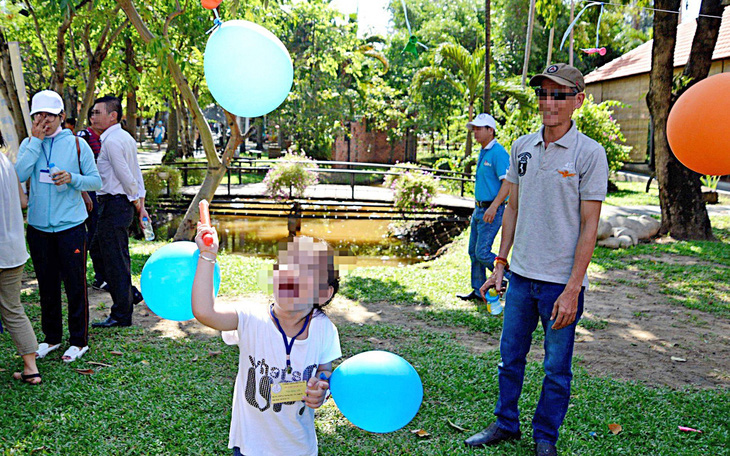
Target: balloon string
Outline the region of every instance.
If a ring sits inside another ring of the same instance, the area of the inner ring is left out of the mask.
[[[211,10],[214,12],[215,18],[213,22],[214,22],[214,26],[207,31],[205,35],[212,33],[214,30],[222,25],[222,22],[220,18],[216,7],[215,9]]]
[[[405,2],[405,0],[401,0],[402,5],[403,7],[405,19],[409,35],[411,35],[411,27],[408,19],[407,12],[407,8]]]
[[[600,26],[601,20],[604,10],[604,6],[605,5],[601,4],[599,17],[597,22],[596,35],[596,43],[595,48],[599,48],[599,42]]]

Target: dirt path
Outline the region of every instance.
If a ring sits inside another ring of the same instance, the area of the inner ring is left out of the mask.
[[[693,310],[667,303],[667,297],[659,292],[659,285],[650,279],[638,279],[634,271],[628,269],[615,271],[591,277],[592,282],[600,284],[587,294],[583,325],[579,326],[575,354],[580,365],[593,375],[609,376],[617,379],[640,381],[650,385],[664,385],[674,388],[689,386],[701,388],[730,387],[730,321],[705,312]],[[499,342],[498,336],[477,333],[462,327],[433,326],[416,316],[426,308],[417,306],[400,306],[387,303],[358,303],[339,296],[332,304],[328,313],[336,324],[345,322],[369,324],[385,323],[450,333],[461,344],[476,353],[497,349]],[[164,337],[215,337],[218,333],[195,322],[176,322],[159,319],[144,303],[135,307],[134,323],[157,333]],[[111,299],[106,292],[89,290],[91,322],[101,320],[108,315]],[[542,360],[542,347],[539,341],[534,343],[530,355],[531,359]],[[697,261],[692,258],[683,259],[672,255],[664,261]],[[373,341],[384,350],[392,348],[387,341]],[[35,281],[25,281],[24,290],[35,288]],[[264,300],[264,295],[253,299]],[[632,285],[640,281],[641,287]]]

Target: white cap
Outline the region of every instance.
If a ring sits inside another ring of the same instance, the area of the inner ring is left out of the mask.
[[[490,115],[486,113],[482,113],[475,117],[471,122],[466,123],[467,129],[471,130],[475,127],[490,127],[496,131],[496,122],[494,118]]]
[[[64,110],[63,100],[59,94],[54,91],[48,90],[44,90],[35,94],[32,99],[30,116],[32,116],[39,112],[45,112],[57,115]]]

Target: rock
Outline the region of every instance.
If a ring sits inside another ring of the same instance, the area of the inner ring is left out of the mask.
[[[636,244],[635,239],[625,234],[617,237],[616,238],[619,242],[619,246],[622,248],[626,248],[631,247]]]
[[[659,221],[654,218],[647,215],[641,215],[638,219],[646,231],[645,233],[647,237],[640,236],[640,239],[648,239],[656,236],[659,231],[661,225],[660,221]]]
[[[628,228],[632,230],[633,232],[637,234],[637,238],[642,238],[638,234],[643,231],[643,226],[637,217],[632,216],[630,217],[624,217],[623,223],[619,226]]]
[[[613,249],[617,249],[620,248],[620,242],[618,238],[612,237],[611,237],[598,241],[597,245],[604,247]]]
[[[610,222],[601,218],[599,222],[597,234],[597,240],[601,240],[609,238],[612,234],[612,230],[613,228]]]
[[[631,244],[628,246],[636,245],[639,239],[637,233],[633,230],[629,228],[625,227],[618,227],[613,229],[613,236],[617,238],[627,237],[631,240]]]
[[[613,215],[609,217],[608,217],[607,221],[614,227],[619,227],[624,226],[624,222],[627,218],[625,216],[617,215]]]

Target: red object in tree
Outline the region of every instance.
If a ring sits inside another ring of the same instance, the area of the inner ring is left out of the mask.
[[[201,0],[201,4],[203,8],[207,9],[212,10],[218,7],[222,0]]]

